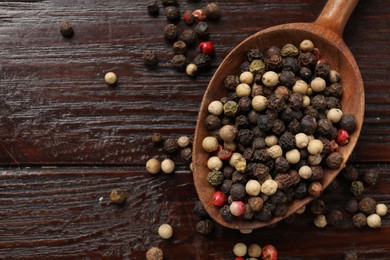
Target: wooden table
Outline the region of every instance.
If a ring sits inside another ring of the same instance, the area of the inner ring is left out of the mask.
[[[192,78],[172,69],[169,62],[172,55],[171,47],[163,38],[162,29],[167,22],[162,8],[158,17],[148,16],[145,0],[120,0],[106,1],[15,0],[0,2],[0,98],[0,134],[0,258],[5,259],[81,259],[144,259],[145,251],[152,246],[159,246],[164,250],[166,259],[234,259],[232,248],[236,242],[265,244],[272,243],[277,247],[281,259],[338,259],[343,257],[345,251],[355,250],[360,259],[390,259],[390,216],[384,217],[382,228],[357,230],[351,225],[350,215],[346,215],[340,227],[316,228],[313,224],[314,215],[308,210],[305,214],[297,216],[294,223],[280,223],[276,227],[257,230],[248,235],[218,226],[210,236],[203,236],[197,233],[195,228],[198,218],[193,212],[196,195],[189,169],[178,156],[170,156],[151,143],[151,135],[157,131],[169,138],[193,134],[202,95],[216,67],[234,46],[251,34],[273,25],[292,22],[311,22],[318,16],[326,0],[283,0],[253,1],[239,0],[217,1],[223,10],[220,22],[209,23],[210,37],[216,46],[216,53],[211,70]],[[365,195],[374,197],[378,201],[390,205],[390,76],[390,2],[378,0],[361,0],[345,28],[344,39],[355,56],[365,84],[366,110],[363,130],[358,144],[350,161],[362,173],[374,168],[379,172],[380,183],[365,190]],[[151,157],[175,159],[177,166],[174,174],[152,176],[145,171],[145,161]],[[322,197],[327,203],[328,210],[345,208],[345,202],[352,198],[345,181],[340,177],[340,188],[332,193],[326,192]],[[143,65],[142,54],[145,49],[155,49],[160,61],[157,69],[148,69]],[[127,198],[126,203],[120,207],[109,203],[109,192],[115,188],[125,189]],[[63,39],[58,31],[59,23],[66,19],[73,24],[76,34],[72,39]],[[170,223],[174,228],[174,237],[166,242],[159,238],[156,231],[161,223]],[[114,71],[119,77],[118,87],[108,87],[103,79],[106,71]],[[206,1],[184,1],[180,2],[180,10],[193,10],[205,6]],[[189,58],[196,53],[192,49]]]

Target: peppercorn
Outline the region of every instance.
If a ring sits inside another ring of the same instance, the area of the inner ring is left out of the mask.
[[[210,66],[211,63],[211,59],[209,55],[202,53],[196,55],[192,63],[196,65],[198,69],[204,69]]]
[[[344,129],[340,129],[337,131],[337,135],[336,140],[339,145],[345,145],[349,143],[350,139],[349,133],[345,130]]]
[[[364,198],[363,198],[359,201],[358,206],[359,210],[363,213],[368,215],[371,214],[375,213],[376,209],[376,201],[370,197],[366,197]]]
[[[245,186],[241,183],[233,183],[230,190],[230,194],[233,200],[236,201],[240,201],[244,200],[246,193]]]
[[[224,86],[229,90],[235,90],[238,84],[240,84],[239,77],[235,75],[229,75],[229,77],[228,75],[224,81]]]
[[[263,75],[265,71],[265,65],[262,60],[258,59],[256,59],[251,61],[249,67],[249,71],[254,74]]]
[[[310,135],[314,133],[317,127],[317,123],[315,118],[314,117],[309,115],[304,115],[300,122],[300,127],[303,133]]]
[[[186,67],[186,57],[184,55],[180,54],[176,55],[174,55],[171,61],[171,63],[172,67],[179,71],[183,71]]]
[[[208,217],[208,214],[203,205],[200,201],[196,201],[196,202],[193,209],[195,213],[199,218],[204,219]]]
[[[326,136],[332,131],[333,126],[332,122],[328,119],[319,119],[317,123],[317,127],[316,131],[319,135]]]
[[[173,172],[175,168],[175,166],[174,162],[170,159],[166,159],[161,162],[161,169],[163,173],[169,174]]]
[[[378,171],[375,169],[371,169],[366,172],[365,172],[363,176],[364,180],[368,185],[373,186],[377,183],[378,175]]]
[[[153,174],[157,174],[161,169],[161,164],[159,160],[154,158],[150,159],[146,162],[146,169],[149,173]]]
[[[317,215],[324,214],[325,210],[325,205],[324,201],[319,199],[316,199],[312,201],[310,205],[310,208],[313,213],[313,214]]]
[[[284,151],[290,150],[294,148],[295,144],[294,139],[294,135],[290,132],[286,131],[279,137],[278,142],[278,143]]]
[[[240,129],[238,132],[237,137],[237,141],[241,144],[245,146],[251,146],[254,136],[253,132],[251,130],[247,129]]]
[[[149,67],[156,66],[158,62],[158,59],[154,51],[152,50],[146,50],[143,52],[143,56],[144,64],[147,66],[151,66]]]
[[[290,164],[288,160],[284,157],[280,157],[275,160],[275,171],[279,173],[282,173],[287,172],[290,166]]]
[[[147,9],[149,14],[153,16],[157,16],[159,13],[159,7],[157,3],[157,0],[149,0],[147,3]]]
[[[277,117],[277,112],[281,112],[286,106],[286,99],[284,98],[279,98],[274,95],[270,95],[268,98],[268,109],[266,113],[266,114],[271,115],[269,114],[274,115],[272,118],[272,119],[276,119]]]
[[[367,218],[367,225],[371,228],[379,228],[381,225],[381,217],[377,214],[374,213],[374,214],[369,215]]]
[[[343,91],[343,85],[339,83],[335,83],[328,85],[324,90],[324,94],[327,96],[332,96],[337,98],[341,98]]]
[[[340,72],[338,72],[334,70],[330,70],[328,77],[329,82],[332,83],[336,83],[340,82],[341,77],[339,73]]]
[[[164,7],[165,6],[177,6],[178,2],[177,4],[177,0],[161,0],[161,1]]]
[[[324,174],[323,168],[321,166],[317,165],[313,165],[311,166],[310,166],[312,174],[310,178],[310,180],[315,181],[321,180]]]
[[[221,207],[219,211],[220,214],[224,220],[229,222],[233,220],[234,218],[235,217],[231,214],[229,205],[225,205]]]
[[[189,63],[186,67],[186,73],[187,75],[192,77],[196,76],[198,72],[198,68],[195,64],[191,63]]]
[[[308,192],[312,197],[316,197],[320,196],[323,190],[323,187],[321,183],[317,181],[315,181],[311,183],[310,184],[308,187]]]
[[[365,214],[361,213],[356,213],[358,214],[353,215],[352,220],[353,225],[357,228],[361,228],[365,226],[367,223],[367,218]]]
[[[346,205],[346,211],[352,214],[353,214],[357,213],[359,209],[358,205],[358,201],[356,199],[352,199],[348,201]]]
[[[313,50],[314,46],[313,42],[311,40],[307,39],[303,40],[300,44],[299,47],[302,52],[311,52]]]
[[[173,229],[171,225],[167,224],[162,224],[158,229],[158,233],[160,237],[164,239],[168,239],[172,237],[173,233]]]
[[[241,113],[245,113],[246,114],[251,111],[252,107],[252,103],[251,99],[247,96],[240,98],[239,103],[238,101],[239,108]],[[244,115],[241,116],[245,116],[243,117],[248,118]],[[249,121],[248,122],[249,124]]]
[[[179,37],[181,41],[182,41],[188,46],[190,46],[194,44],[196,40],[196,34],[194,30],[190,29],[185,29],[180,35]]]
[[[351,183],[350,190],[355,197],[357,197],[361,195],[362,195],[362,194],[364,190],[364,186],[362,182],[360,181],[354,181]]]
[[[200,22],[196,25],[195,30],[196,33],[199,38],[206,38],[208,35],[208,24],[206,22],[202,21],[203,22]]]
[[[204,10],[202,9],[197,9],[193,11],[192,14],[197,22],[204,21],[206,18],[206,14]]]
[[[356,252],[357,251],[353,251],[352,250],[345,252],[343,260],[358,260],[358,256]]]
[[[274,122],[274,124],[271,130],[272,130],[272,132],[279,136],[280,135],[285,132],[285,126],[283,121],[279,119],[275,119]]]
[[[293,110],[297,111],[301,109],[303,102],[303,98],[301,94],[299,93],[293,93],[289,96],[288,100],[288,104]]]
[[[321,95],[315,95],[311,100],[311,105],[316,109],[319,111],[324,111],[327,107],[327,102],[325,96]]]
[[[276,72],[272,71],[268,71],[263,74],[262,79],[263,84],[268,87],[272,87],[276,86],[279,80],[278,74]]]
[[[300,68],[298,74],[301,79],[307,82],[312,78],[312,72],[310,68],[304,66]]]
[[[241,63],[240,67],[240,71],[243,72],[249,71],[250,63],[249,61],[243,61],[245,62]]]
[[[167,6],[166,8],[165,6],[165,11],[166,17],[168,20],[168,21],[176,23],[180,18],[180,12],[177,6]]]
[[[303,182],[299,182],[294,191],[294,197],[298,199],[304,198],[307,194],[307,187],[305,183]]]
[[[267,222],[272,219],[272,214],[271,210],[268,209],[263,207],[262,209],[254,214],[254,218],[263,222]]]
[[[251,94],[251,88],[248,84],[244,83],[240,83],[236,88],[236,95],[241,98],[241,97],[248,96]]]
[[[110,85],[115,85],[117,82],[117,77],[115,73],[113,72],[107,72],[104,77],[106,83]]]
[[[274,179],[277,183],[278,185],[278,189],[283,190],[285,190],[293,185],[293,181],[290,175],[286,173],[277,173]]]
[[[192,148],[188,147],[186,148],[185,148],[180,151],[180,155],[183,160],[188,163],[190,163],[192,160]]]
[[[163,146],[164,151],[171,154],[177,152],[178,150],[177,140],[173,138],[169,138],[164,141]]]
[[[268,196],[272,195],[277,192],[278,185],[276,181],[271,179],[269,179],[262,183],[261,188],[261,192],[266,195]]]
[[[352,114],[343,114],[341,118],[339,123],[341,128],[349,132],[349,133],[353,132],[356,128],[356,119],[354,115]]]
[[[327,158],[326,159],[326,164],[328,168],[333,169],[338,169],[340,167],[343,160],[343,155],[339,152],[334,152],[330,154],[329,154]]]
[[[173,41],[177,38],[178,34],[178,28],[175,24],[169,23],[171,24],[167,24],[164,28],[164,35],[165,39],[169,41]]]
[[[298,55],[299,53],[299,51],[297,47],[296,47],[292,44],[287,44],[283,46],[281,50],[281,55],[284,57],[294,57]]]
[[[206,220],[201,220],[196,224],[196,228],[197,232],[203,235],[207,235],[211,233],[214,229],[215,225],[213,221],[208,219],[204,219]]]
[[[208,3],[205,8],[205,13],[207,18],[213,20],[218,20],[220,17],[221,11],[219,5],[215,3]]]
[[[376,209],[375,213],[380,216],[385,216],[387,213],[388,209],[386,205],[382,203],[380,203],[376,205]]]
[[[247,246],[243,243],[236,243],[233,248],[233,252],[235,256],[240,257],[242,257],[246,255],[247,253]]]
[[[327,220],[325,215],[321,214],[319,215],[317,215],[314,220],[314,225],[319,228],[323,228],[326,227],[327,223]]]
[[[329,224],[333,226],[339,226],[341,224],[343,217],[343,215],[341,211],[337,209],[333,209],[327,216],[327,220],[328,224]]]
[[[274,145],[267,149],[267,151],[268,153],[271,158],[275,159],[282,156],[283,155],[283,151],[282,148],[278,145]]]
[[[163,252],[160,248],[156,247],[151,247],[146,253],[146,260],[163,260]]]
[[[296,80],[295,81],[295,76],[293,72],[289,70],[283,70],[279,75],[279,80],[280,84],[285,86],[289,88],[290,88],[294,85]]]
[[[122,204],[125,200],[125,192],[123,190],[119,189],[113,189],[110,194],[110,202],[116,204]]]
[[[151,138],[153,143],[158,144],[162,142],[162,135],[159,133],[155,133],[151,136],[153,137]]]
[[[315,67],[315,75],[318,77],[325,79],[327,79],[330,71],[330,67],[328,63],[324,61],[318,61]]]
[[[207,178],[208,181],[211,185],[216,186],[220,185],[223,182],[224,178],[224,177],[221,171],[215,170],[213,170],[209,172]]]
[[[181,40],[176,41],[173,45],[173,49],[175,54],[185,54],[187,50],[187,46],[185,42]]]
[[[268,116],[266,115],[259,115],[257,123],[257,126],[260,130],[265,131],[266,131],[270,130],[273,126],[274,121]]]
[[[65,21],[62,21],[60,24],[60,31],[61,35],[65,38],[72,38],[74,34],[74,30],[72,26],[69,22]]]
[[[311,67],[315,65],[316,61],[314,54],[310,52],[301,52],[298,57],[298,62],[300,67]]]

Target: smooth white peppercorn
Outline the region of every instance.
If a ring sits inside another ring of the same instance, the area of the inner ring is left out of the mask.
[[[282,156],[283,154],[282,148],[278,145],[275,145],[271,146],[271,147],[267,149],[268,154],[272,157],[270,158],[276,159]]]
[[[223,112],[223,106],[222,102],[221,102],[217,100],[214,100],[216,101],[212,101],[209,105],[208,108],[208,112],[213,115],[218,116],[222,114]]]
[[[256,95],[258,96],[254,96],[251,102],[252,106],[252,108],[256,111],[262,111],[266,109],[268,104],[268,101],[266,97],[261,95]]]
[[[309,179],[312,175],[312,170],[309,166],[305,165],[301,167],[300,167],[298,171],[299,175],[302,179]]]
[[[221,159],[220,158],[216,156],[213,156],[209,158],[207,162],[207,165],[210,170],[219,170],[223,167],[223,163]]]
[[[279,81],[279,77],[277,73],[273,71],[267,71],[262,77],[262,81],[265,86],[269,87],[273,87],[277,85]]]
[[[337,83],[339,82],[341,77],[338,71],[332,70],[329,71],[328,79],[329,77],[329,82],[332,83]]]
[[[255,258],[259,258],[261,256],[262,248],[257,244],[251,244],[250,246],[249,244],[248,251],[248,255],[251,257]]]
[[[295,141],[296,147],[300,148],[304,148],[308,146],[309,140],[308,136],[304,133],[299,133],[295,135]]]
[[[269,179],[268,178],[261,186],[261,192],[266,195],[269,196],[275,194],[277,190],[278,186],[277,182],[275,180]]]
[[[241,229],[239,230],[241,234],[249,234],[253,232],[253,230],[251,229]]]
[[[235,256],[240,257],[244,257],[247,253],[247,246],[243,243],[236,243],[233,248],[233,252]]]
[[[265,137],[264,140],[267,147],[270,147],[274,145],[278,144],[278,137],[275,135],[269,135]]]
[[[162,224],[158,229],[158,233],[160,237],[164,239],[168,239],[172,237],[173,233],[173,229],[171,225],[167,224]]]
[[[382,203],[380,203],[376,205],[376,214],[378,214],[380,216],[385,216],[387,213],[388,209],[386,205]]]
[[[243,97],[250,96],[252,90],[251,89],[251,88],[248,84],[244,83],[240,83],[236,88],[236,93],[238,97]]]
[[[295,93],[299,93],[303,95],[306,95],[309,87],[308,88],[308,84],[305,81],[301,80],[297,80],[293,86],[292,91]]]
[[[325,215],[321,214],[322,215],[317,215],[314,220],[314,225],[319,228],[323,228],[327,226],[327,220]]]
[[[313,79],[310,84],[311,88],[314,92],[320,92],[324,90],[326,86],[326,83],[324,79],[320,77],[317,77]]]
[[[251,196],[256,196],[260,194],[261,190],[261,184],[256,180],[250,180],[246,183],[245,190],[246,188],[246,193]]]
[[[202,147],[205,151],[209,152],[213,152],[217,150],[218,148],[218,141],[215,137],[211,136],[206,136],[202,141]]]
[[[338,123],[340,121],[343,114],[342,110],[341,110],[337,108],[333,108],[329,110],[326,115],[329,120],[333,123]]]
[[[239,79],[241,83],[245,83],[249,85],[251,85],[253,83],[254,79],[254,75],[249,71],[245,71],[240,74]]]
[[[192,63],[191,63],[187,65],[186,68],[186,74],[189,76],[196,76],[198,72],[198,68],[197,65],[196,65]]]
[[[227,142],[231,142],[236,138],[237,132],[238,132],[236,127],[232,125],[225,125],[220,129],[219,134],[220,138],[224,141]]]
[[[234,152],[230,158],[229,161],[230,166],[235,167],[238,162],[241,157],[242,159],[242,154],[238,153],[239,152]]]
[[[173,172],[175,168],[175,164],[174,164],[173,160],[169,159],[164,159],[161,163],[161,168],[162,172],[166,173],[167,174],[168,174]]]
[[[299,162],[300,160],[301,155],[299,151],[296,149],[292,149],[288,151],[287,151],[285,155],[285,156],[287,160],[290,164],[295,164]]]
[[[107,84],[112,85],[116,83],[117,81],[117,75],[113,72],[107,72],[104,77],[105,81]]]
[[[324,146],[321,140],[317,139],[316,139],[309,141],[307,148],[308,152],[313,155],[315,155],[320,154],[323,150],[323,146]]]
[[[303,102],[302,107],[305,108],[309,106],[311,102],[310,97],[307,95],[303,95]]]
[[[146,169],[149,173],[153,174],[157,174],[161,169],[161,163],[158,159],[152,158],[153,159],[149,159],[146,163]]]
[[[187,136],[180,136],[177,141],[178,146],[181,148],[187,148],[185,147],[189,146],[190,142],[190,138]]]
[[[372,228],[379,228],[381,225],[381,217],[377,214],[376,213],[369,215],[367,218],[367,225]]]
[[[193,170],[193,165],[192,161],[189,165],[189,168],[192,173],[194,169]]]
[[[308,39],[303,40],[300,44],[299,47],[302,52],[310,52],[314,49],[314,45],[312,41]]]

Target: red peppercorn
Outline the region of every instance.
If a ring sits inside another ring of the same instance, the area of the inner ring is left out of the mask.
[[[213,196],[212,201],[213,205],[216,206],[220,207],[224,205],[227,201],[227,197],[226,197],[225,193],[224,193],[221,191],[216,191]]]
[[[338,144],[337,144],[335,140],[331,140],[329,143],[330,148],[330,152],[338,152],[339,150]]]
[[[236,257],[235,260],[246,260],[242,257]]]
[[[201,42],[198,46],[199,51],[205,54],[209,55],[213,54],[214,50],[214,46],[212,42],[210,41],[206,41],[208,42]]]
[[[191,11],[185,11],[183,15],[183,20],[186,25],[192,25],[194,22],[195,17],[193,15]]]
[[[349,134],[346,130],[342,129],[339,129],[337,133],[337,137],[336,139],[338,144],[343,145],[345,145],[349,143],[350,138]]]
[[[217,157],[222,160],[226,160],[230,158],[232,154],[232,151],[224,148],[222,145],[219,145],[219,147],[217,151]]]
[[[192,13],[192,14],[194,17],[196,21],[204,21],[206,19],[206,15],[204,11],[201,9],[196,9],[198,10],[194,10]]]
[[[265,260],[277,260],[278,256],[278,253],[276,249],[273,245],[268,244],[268,245],[263,246],[262,251],[262,259]]]

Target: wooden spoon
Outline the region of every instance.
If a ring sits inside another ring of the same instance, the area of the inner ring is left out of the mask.
[[[329,0],[315,22],[311,23],[294,23],[276,26],[261,31],[249,37],[232,50],[223,61],[212,78],[205,92],[200,109],[194,139],[193,162],[193,175],[195,187],[198,195],[206,210],[215,221],[226,227],[236,229],[255,229],[275,223],[287,217],[295,212],[300,208],[310,202],[313,198],[309,197],[291,202],[288,206],[287,213],[281,217],[274,217],[268,222],[263,222],[256,220],[248,220],[237,218],[230,222],[225,221],[219,213],[219,208],[212,205],[212,199],[215,189],[207,182],[207,175],[209,171],[207,167],[207,161],[210,155],[202,149],[202,140],[210,134],[205,125],[205,119],[208,114],[208,106],[212,101],[217,100],[228,94],[224,86],[224,79],[229,75],[240,75],[240,64],[245,61],[247,51],[253,48],[258,48],[264,50],[274,45],[281,47],[288,43],[292,43],[298,46],[301,41],[309,38],[320,51],[322,56],[329,61],[331,69],[337,70],[341,76],[341,82],[345,88],[341,102],[343,113],[352,113],[356,116],[357,126],[348,145],[339,148],[344,157],[341,169],[333,170],[326,170],[321,182],[324,188],[328,186],[346,163],[357,142],[361,130],[364,113],[364,89],[362,79],[357,65],[352,54],[342,39],[342,33],[346,23],[358,0]]]

